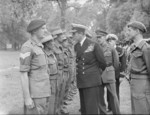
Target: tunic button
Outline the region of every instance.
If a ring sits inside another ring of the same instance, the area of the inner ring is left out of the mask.
[[[84,71],[83,74],[85,74]]]
[[[83,68],[84,70],[84,67]]]
[[[84,66],[84,63],[83,64]]]
[[[84,61],[84,58],[83,59]]]

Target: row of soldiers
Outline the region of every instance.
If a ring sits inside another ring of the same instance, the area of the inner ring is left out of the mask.
[[[69,114],[67,107],[68,100],[72,100],[72,96],[76,93],[76,58],[74,50],[75,41],[72,38],[75,31],[68,32],[64,31],[59,28],[55,28],[49,33],[46,27],[46,23],[42,20],[33,20],[28,26],[27,31],[31,34],[31,38],[22,46],[20,57],[20,70],[22,74],[22,83],[24,92],[25,102],[25,113],[30,114]],[[116,35],[110,34],[107,35],[107,33],[103,31],[97,30],[96,32],[97,36],[97,40],[102,47],[104,51],[104,55],[106,59],[107,65],[110,64],[109,66],[112,67],[112,64],[118,73],[117,77],[113,76],[114,72],[110,74],[112,75],[111,79],[105,79],[107,75],[103,75],[103,87],[100,93],[100,99],[102,102],[104,108],[100,108],[101,113],[106,113],[105,108],[106,106],[103,98],[104,94],[104,87],[107,87],[108,91],[108,99],[109,104],[108,109],[112,110],[114,114],[115,113],[120,113],[118,100],[119,96],[119,83],[120,85],[119,77],[120,73],[119,66],[120,63],[118,55],[115,49],[115,44],[118,39]],[[92,38],[89,33],[85,33],[87,38]],[[46,103],[38,99],[45,98],[46,96]],[[26,82],[25,77],[26,78],[28,82]],[[117,87],[117,93],[115,92]],[[110,100],[114,100],[111,103]],[[49,106],[43,106],[47,104]],[[114,85],[116,81],[116,86]]]
[[[72,32],[67,33],[59,28],[54,28],[51,32],[51,33],[47,30],[45,21],[41,20],[35,20],[31,21],[27,28],[27,31],[31,34],[31,38],[26,42],[24,44],[22,47],[20,55],[20,71],[22,75],[21,79],[22,83],[23,90],[25,103],[25,114],[69,114],[67,110],[68,101],[71,101],[73,97],[77,90],[76,88],[75,77],[76,72],[75,69],[75,59],[74,46],[74,42],[72,39]]]
[[[44,46],[44,51],[47,56],[48,66],[49,69],[48,69],[50,77],[51,91],[50,101],[49,114],[68,114],[67,107],[66,108],[67,102],[65,101],[69,99],[68,95],[70,90],[72,91],[73,90],[69,88],[75,88],[75,61],[74,44],[73,40],[71,38],[71,33],[68,33],[68,35],[66,35],[66,32],[61,30],[60,28],[56,28],[51,32],[52,36],[50,35],[41,40]]]

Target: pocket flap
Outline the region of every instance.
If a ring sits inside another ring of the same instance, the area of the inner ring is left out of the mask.
[[[142,56],[143,53],[141,52],[136,52],[132,54],[136,57],[138,57]]]
[[[36,55],[44,54],[45,53],[41,50],[43,49],[37,49],[35,50],[34,50]]]

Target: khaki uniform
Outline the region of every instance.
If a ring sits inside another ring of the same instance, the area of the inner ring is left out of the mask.
[[[54,52],[54,53],[57,59],[58,63],[58,85],[56,97],[56,109],[57,107],[56,113],[59,113],[60,112],[61,100],[62,102],[61,97],[62,92],[63,78],[63,74],[64,60],[64,56],[63,49],[61,45],[57,43],[56,45],[55,43]]]
[[[134,44],[132,45],[130,50],[131,52],[131,56],[129,65],[131,77],[131,100],[132,114],[150,114],[150,76],[149,78],[150,72],[150,62],[149,58],[150,54],[150,49],[147,43],[143,40],[136,44]]]
[[[106,44],[104,48],[103,46],[104,49],[103,49],[106,62],[107,66],[103,73],[102,72],[102,77],[103,87],[106,87],[109,94],[110,95],[108,95],[111,102],[110,103],[110,104],[113,114],[120,114],[119,104],[118,99],[116,92],[116,87],[115,82],[116,82],[115,78],[116,80],[115,75],[115,69],[116,71],[119,67],[119,61],[118,56],[116,50],[112,47]],[[100,92],[103,92],[99,94],[102,96],[100,99],[101,103],[102,102],[104,101],[102,100],[101,99],[104,99],[102,94],[104,94],[104,88],[102,88]]]
[[[51,95],[50,86],[50,82],[48,73],[47,68],[47,64],[46,57],[42,49],[43,45],[41,44],[37,44],[33,41],[32,40],[28,40],[25,44],[24,43],[21,49],[20,58],[20,72],[28,72],[29,80],[29,89],[31,97],[33,100],[35,104],[35,108],[28,110],[30,109],[25,109],[25,113],[28,114],[46,114],[48,113],[48,109],[49,97]]]
[[[57,90],[58,86],[57,88],[58,84],[58,73],[57,60],[53,52],[51,51],[45,51],[46,55],[47,55],[48,65],[49,70],[48,70],[50,78],[51,90],[51,96],[49,100],[49,113],[47,114],[55,114],[56,110],[56,94]]]
[[[68,49],[68,51],[67,51],[69,55],[69,77],[67,81],[66,86],[64,98],[64,103],[63,107],[66,108],[68,108],[65,106],[67,106],[69,101],[71,101],[73,97],[76,92],[77,88],[75,84],[76,84],[75,79],[75,69],[76,71],[75,66],[75,54],[74,49],[71,45]]]
[[[68,49],[63,49],[64,56],[64,60],[63,75],[63,81],[62,85],[61,98],[61,108],[62,112],[65,112],[65,114],[67,110],[65,111],[66,107],[64,105],[64,101],[66,100],[64,100],[67,95],[69,88],[69,82],[71,75],[70,77],[70,73],[71,67],[70,69],[70,65],[69,61],[70,63],[69,53]]]

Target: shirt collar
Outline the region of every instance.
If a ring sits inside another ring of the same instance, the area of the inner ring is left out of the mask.
[[[86,39],[86,36],[85,36],[80,43],[81,47]]]
[[[47,51],[49,50],[44,50],[47,56],[53,55],[53,52],[51,50]]]
[[[136,44],[135,42],[135,46],[141,49],[142,47],[145,43],[146,42],[142,39],[143,40],[139,40]]]
[[[145,41],[144,40],[140,40],[137,42],[132,44],[130,49],[131,53],[133,51],[137,48],[141,49],[145,43]]]
[[[44,48],[43,44],[41,43],[37,43],[35,40],[31,39],[30,40],[33,45],[36,45],[40,47]]]

